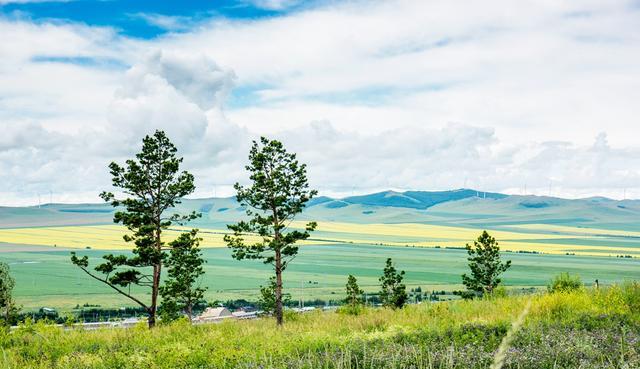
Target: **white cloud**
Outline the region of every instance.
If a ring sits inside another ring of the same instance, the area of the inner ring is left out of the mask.
[[[147,13],[138,13],[132,14],[129,17],[142,19],[150,25],[163,29],[171,31],[182,31],[187,30],[192,27],[194,23],[190,17],[184,16],[170,16],[161,14]]]
[[[259,8],[270,10],[283,10],[300,3],[300,0],[248,0],[249,3]]]
[[[105,164],[112,160],[122,160],[137,151],[141,137],[157,128],[166,129],[185,156],[185,163],[198,177],[199,196],[230,194],[228,185],[246,177],[243,168],[250,140],[264,133],[281,139],[308,164],[313,184],[326,194],[346,194],[381,189],[444,189],[468,186],[486,190],[536,193],[569,196],[609,195],[620,198],[626,187],[628,196],[640,197],[640,147],[637,142],[640,90],[640,38],[634,27],[640,20],[639,10],[629,1],[544,2],[499,0],[491,3],[404,1],[334,3],[267,19],[198,21],[197,27],[148,41],[129,39],[108,28],[59,23],[0,20],[0,34],[7,36],[0,46],[0,147],[1,203],[33,203],[36,195],[54,190],[54,199],[93,201],[109,182]],[[296,4],[275,1],[260,5],[276,9]],[[176,30],[164,18],[165,28]]]
[[[302,124],[314,119],[329,119],[342,129],[364,124],[380,131],[389,125],[413,124],[440,127],[451,121],[495,127],[506,140],[519,139],[522,125],[535,127],[526,138],[577,140],[584,145],[602,129],[605,119],[611,140],[625,145],[633,143],[624,130],[639,112],[634,102],[638,97],[640,50],[638,36],[629,31],[639,21],[640,15],[626,2],[517,2],[501,1],[486,3],[456,1],[444,3],[400,1],[396,2],[359,2],[307,11],[287,17],[248,22],[215,22],[190,34],[171,36],[159,42],[163,47],[207,52],[222,64],[233,66],[239,77],[239,86],[264,86],[257,93],[262,99],[248,109],[240,108],[237,117],[255,111],[267,118],[271,116],[280,124]],[[351,113],[366,110],[392,114],[403,111],[400,119],[381,121],[374,117]],[[575,128],[573,133],[555,137],[559,121],[569,121]],[[252,118],[243,125],[273,130],[274,124],[266,127]],[[306,119],[289,113],[292,109],[307,114]],[[344,118],[334,119],[327,116],[340,114]]]

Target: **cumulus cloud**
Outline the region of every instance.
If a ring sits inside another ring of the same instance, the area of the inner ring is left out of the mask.
[[[315,122],[306,127],[283,132],[278,136],[310,164],[310,177],[327,192],[339,196],[386,189],[410,190],[433,189],[442,190],[467,187],[488,191],[505,191],[509,193],[581,197],[597,194],[620,198],[625,192],[632,197],[640,195],[636,186],[640,179],[640,148],[612,148],[603,133],[595,137],[591,145],[578,145],[567,142],[532,142],[527,147],[501,142],[492,129],[458,124],[450,124],[441,129],[412,129],[404,127],[373,134],[341,133],[328,122]]]
[[[384,189],[448,189],[466,186],[485,190],[530,193],[566,196],[621,195],[640,197],[640,147],[637,142],[640,90],[640,38],[632,31],[640,19],[640,11],[626,0],[569,2],[501,1],[480,4],[472,1],[428,2],[398,0],[337,2],[262,19],[199,19],[196,26],[150,40],[130,39],[109,28],[57,22],[0,19],[0,32],[6,42],[0,43],[0,151],[0,204],[33,204],[36,195],[54,191],[53,201],[94,201],[109,182],[106,166],[110,160],[121,161],[138,151],[141,138],[155,129],[166,129],[185,157],[185,166],[198,177],[198,196],[231,195],[230,184],[247,179],[243,169],[250,141],[263,134],[281,139],[309,165],[311,183],[325,194],[346,195]],[[297,5],[291,1],[261,1],[256,5],[277,10]],[[175,29],[175,19],[155,19]]]
[[[124,75],[106,107],[106,122],[99,121],[71,129],[47,129],[42,123],[14,120],[1,122],[3,135],[0,139],[0,173],[5,180],[0,193],[12,200],[3,203],[33,203],[38,194],[53,192],[65,199],[72,198],[75,192],[82,201],[95,201],[97,193],[109,183],[106,165],[112,160],[121,161],[139,151],[141,138],[157,129],[165,130],[180,150],[181,154],[187,157],[188,169],[194,170],[209,183],[232,183],[229,173],[238,174],[226,166],[231,162],[237,165],[237,161],[229,159],[239,157],[237,150],[247,149],[247,132],[227,120],[222,110],[222,104],[235,78],[233,71],[222,69],[211,59],[201,55],[180,55],[156,50],[131,67]],[[219,175],[217,168],[225,169]]]
[[[357,125],[380,131],[391,125],[427,125],[441,127],[452,121],[494,127],[505,140],[567,140],[585,144],[603,128],[603,121],[612,140],[627,145],[633,144],[625,130],[639,112],[634,102],[639,98],[640,65],[639,39],[630,30],[640,19],[640,11],[630,1],[580,2],[495,1],[489,4],[470,1],[433,2],[425,1],[356,2],[316,8],[280,18],[246,22],[214,22],[191,33],[170,36],[157,41],[165,48],[187,50],[197,49],[215,56],[221,64],[233,66],[239,77],[239,86],[254,87],[253,94],[257,98],[251,106],[228,112],[235,121],[254,130],[270,129],[255,116],[287,126],[301,125],[311,120],[329,119],[343,131]],[[558,131],[558,122],[571,125],[575,129]],[[532,127],[524,139],[520,133],[524,126]]]

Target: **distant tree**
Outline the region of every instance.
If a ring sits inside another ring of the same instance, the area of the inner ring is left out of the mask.
[[[94,268],[97,273],[89,271],[88,256],[79,257],[72,251],[71,261],[94,279],[104,283],[122,295],[132,300],[144,308],[149,314],[148,324],[150,328],[155,325],[163,262],[171,245],[166,245],[161,234],[175,222],[182,223],[197,218],[199,214],[193,213],[186,215],[169,215],[165,213],[181,202],[181,198],[195,191],[193,174],[178,171],[183,159],[176,157],[177,150],[163,131],[157,131],[151,136],[146,136],[143,140],[142,151],[133,159],[126,161],[126,167],[122,167],[114,162],[109,165],[113,186],[121,189],[128,197],[124,199],[117,199],[113,193],[103,192],[100,196],[119,210],[114,214],[114,222],[124,224],[132,234],[123,235],[124,242],[133,242],[133,256],[107,254],[102,258],[106,261]],[[135,297],[130,288],[135,285],[150,289],[150,302],[144,302],[141,297]]]
[[[200,277],[204,274],[203,264],[206,262],[202,257],[199,243],[202,239],[197,237],[197,229],[190,232],[181,234],[177,239],[169,243],[171,250],[168,257],[165,262],[167,270],[168,277],[160,288],[160,293],[163,299],[162,306],[162,314],[163,320],[172,320],[179,316],[179,312],[185,312],[191,322],[193,319],[193,308],[198,302],[204,298],[205,287],[201,287],[197,285]]]
[[[260,295],[258,303],[261,309],[265,312],[271,314],[275,313],[276,305],[276,293],[275,293],[277,284],[275,275],[269,278],[269,283],[265,286],[260,286]],[[283,305],[287,305],[291,298],[290,294],[286,293],[283,293],[282,296]]]
[[[14,316],[19,312],[13,298],[13,290],[15,286],[15,281],[10,273],[10,269],[7,263],[3,262],[0,262],[0,313],[5,323],[10,324]]]
[[[356,277],[349,274],[346,286],[346,292],[347,296],[345,300],[346,304],[351,305],[349,306],[355,307],[363,304],[362,296],[364,292],[357,283]]]
[[[378,279],[381,283],[380,300],[385,307],[400,308],[404,307],[408,300],[408,296],[406,292],[406,286],[402,283],[405,272],[403,271],[398,272],[394,266],[391,258],[388,258],[382,276]]]
[[[254,141],[249,154],[249,164],[245,169],[250,172],[251,186],[246,188],[236,183],[237,199],[239,203],[247,208],[246,213],[250,219],[227,227],[235,233],[225,236],[225,240],[233,252],[233,257],[238,260],[247,259],[262,259],[265,263],[273,266],[276,278],[275,293],[275,314],[278,326],[283,324],[283,307],[282,296],[283,292],[282,273],[298,253],[299,249],[295,242],[308,238],[317,225],[314,221],[307,224],[305,230],[288,230],[288,226],[297,214],[301,213],[306,203],[316,195],[317,191],[309,189],[305,164],[299,164],[295,154],[287,152],[281,142],[262,137],[259,143]],[[246,242],[244,237],[251,234],[259,236],[260,240],[253,242]]]
[[[463,283],[469,291],[479,295],[486,293],[492,293],[495,288],[501,283],[500,275],[508,269],[511,265],[511,261],[501,262],[498,244],[495,239],[489,235],[487,231],[483,232],[474,243],[472,248],[468,243],[466,247],[468,254],[469,267],[471,271],[471,275],[463,274],[462,279]]]

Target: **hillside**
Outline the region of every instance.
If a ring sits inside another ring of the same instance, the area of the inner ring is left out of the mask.
[[[327,197],[319,197],[311,200],[301,218],[323,221],[354,223],[422,223],[480,228],[486,227],[499,228],[522,224],[544,224],[560,226],[583,227],[630,231],[640,231],[640,200],[619,201],[603,198],[592,198],[572,200],[550,197],[505,195],[496,193],[486,193],[473,190],[434,191],[414,191],[400,192],[388,191],[366,195],[335,199]],[[18,208],[0,207],[0,228],[42,226],[104,224],[111,224],[113,209],[104,204],[50,204],[40,207],[28,207]],[[207,198],[203,199],[187,199],[177,208],[179,212],[199,211],[204,216],[193,224],[200,226],[219,228],[244,216],[244,211],[233,198]]]
[[[92,331],[77,329],[66,331],[54,326],[28,324],[11,333],[0,328],[0,341],[3,351],[0,361],[7,368],[157,369],[172,368],[280,368],[375,369],[390,368],[441,369],[488,369],[500,344],[515,318],[522,313],[530,298],[532,303],[522,327],[516,331],[506,353],[504,369],[640,368],[640,287],[637,283],[603,289],[563,293],[412,305],[401,310],[369,309],[357,316],[333,312],[316,312],[299,315],[294,313],[287,314],[284,327],[277,329],[273,320],[268,318],[249,321],[226,321],[219,324],[192,326],[182,322],[149,330],[143,325],[130,329],[111,328]]]

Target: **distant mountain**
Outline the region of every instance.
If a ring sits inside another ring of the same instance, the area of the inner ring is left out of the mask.
[[[536,223],[640,231],[640,200],[620,201],[598,197],[573,200],[541,196],[521,196],[479,191],[468,189],[447,191],[410,191],[402,192],[388,191],[339,199],[322,196],[312,199],[299,219],[359,223],[426,223],[443,225],[497,228]],[[39,207],[0,207],[0,228],[42,226],[100,224],[112,224],[113,208],[105,204],[50,204]],[[194,227],[226,229],[226,225],[244,217],[244,210],[233,197],[223,198],[185,199],[175,210],[180,213],[195,211],[201,212],[203,216],[192,223]]]
[[[455,201],[475,197],[494,199],[501,199],[509,196],[503,194],[477,191],[468,189],[461,189],[457,190],[428,192],[429,191],[410,191],[402,192],[388,191],[376,193],[368,195],[347,197],[341,201],[351,204],[398,207],[418,209],[426,209],[438,204],[450,201]]]

